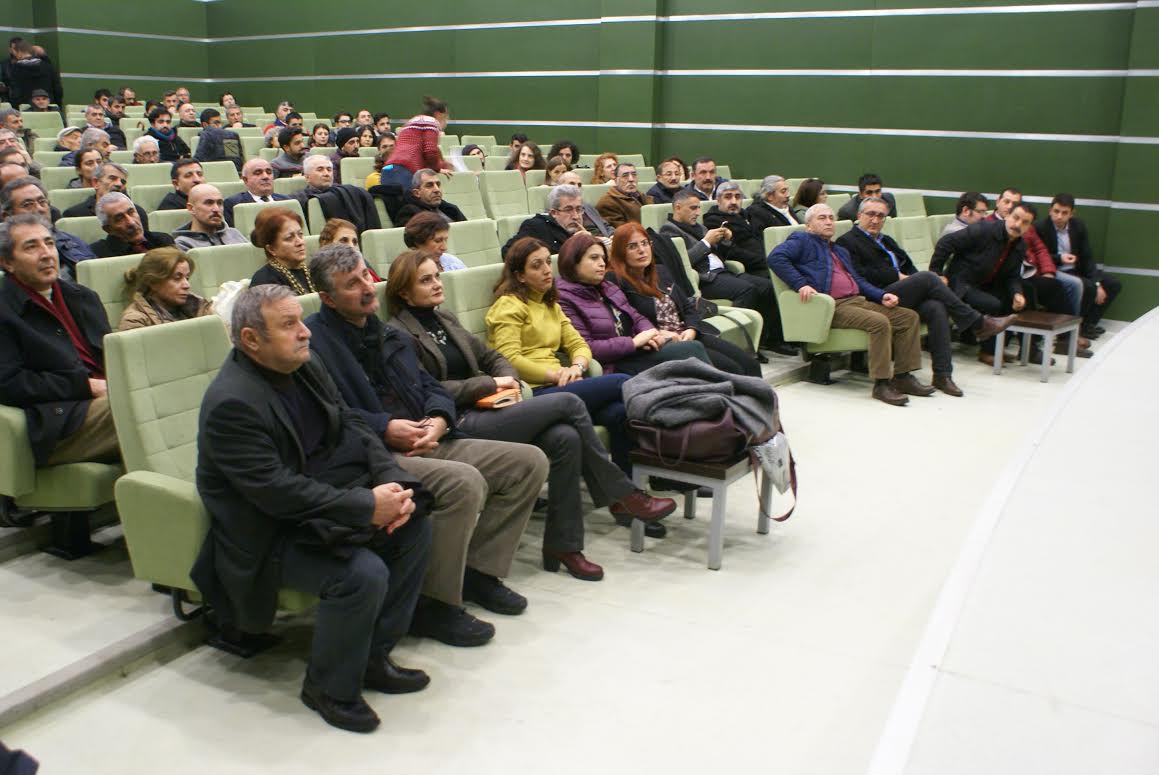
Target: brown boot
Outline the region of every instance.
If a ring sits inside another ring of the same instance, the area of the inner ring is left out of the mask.
[[[934,375],[932,382],[933,387],[948,395],[956,397],[962,397],[965,393],[955,384],[950,375]]]
[[[1002,317],[998,317],[986,315],[978,322],[975,336],[977,341],[981,342],[994,336],[1009,327],[1015,320],[1018,316],[1014,314]]]
[[[897,375],[890,381],[893,388],[902,394],[923,397],[931,396],[935,391],[934,387],[920,383],[912,373],[906,373]]]
[[[905,406],[908,402],[908,398],[894,388],[890,380],[877,380],[872,391],[872,397],[880,401],[896,406]]]

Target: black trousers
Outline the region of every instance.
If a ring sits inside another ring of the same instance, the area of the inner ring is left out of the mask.
[[[285,585],[320,598],[307,673],[326,695],[342,701],[352,701],[360,695],[368,660],[384,658],[409,628],[428,563],[432,534],[430,518],[420,517],[410,520],[392,534],[380,530],[367,547],[352,547],[348,558],[338,557],[325,548],[290,543],[283,552],[281,581]]]
[[[596,506],[600,507],[619,500],[631,493],[635,488],[618,466],[610,460],[594,429],[587,407],[580,397],[572,393],[557,392],[534,396],[518,404],[496,410],[466,410],[460,414],[459,429],[476,438],[534,444],[546,454],[550,462],[548,478],[548,504],[543,544],[544,549],[562,552],[581,551],[584,547],[584,527],[580,483],[582,477]]]
[[[1049,312],[1064,314],[1072,314],[1072,308],[1067,299],[1065,289],[1061,282],[1055,278],[1036,275],[1022,280],[1028,309],[1041,308]]]
[[[704,332],[698,332],[697,340],[703,345],[713,366],[728,373],[747,376],[761,377],[760,365],[755,356],[750,354],[743,349],[715,334]]]
[[[928,341],[934,374],[948,376],[952,373],[952,345],[950,319],[960,331],[968,331],[980,321],[981,314],[962,300],[941,281],[937,274],[927,271],[921,271],[890,285],[882,290],[896,295],[901,306],[917,311],[921,320],[926,323],[928,330]]]
[[[716,273],[709,280],[702,275],[699,283],[701,295],[707,299],[728,299],[736,306],[757,311],[761,314],[763,321],[761,345],[767,346],[784,343],[783,330],[772,284],[766,267],[763,275],[748,273],[735,275],[725,269]]]
[[[1107,309],[1122,290],[1122,283],[1112,275],[1107,274],[1100,270],[1095,270],[1091,279],[1082,277],[1083,287],[1082,308],[1083,322],[1084,326],[1096,326],[1104,315]],[[1106,294],[1106,301],[1101,305],[1094,303],[1097,295],[1096,281],[1100,282]]]

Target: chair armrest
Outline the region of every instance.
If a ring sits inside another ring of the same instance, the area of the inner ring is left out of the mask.
[[[8,406],[0,406],[0,456],[4,461],[0,468],[0,494],[14,498],[32,491],[35,486],[35,462],[27,434],[26,415],[22,409]]]
[[[745,273],[745,266],[740,262],[732,260],[725,260],[724,263],[725,267],[730,273],[739,275]]]
[[[807,302],[802,302],[797,292],[783,289],[777,296],[783,327],[785,340],[792,342],[821,343],[828,338],[835,307],[835,300],[827,294],[817,293]]]
[[[135,576],[146,581],[186,590],[196,589],[189,575],[210,526],[210,517],[203,504],[194,483],[150,471],[134,471],[120,478],[115,487],[116,502]]]

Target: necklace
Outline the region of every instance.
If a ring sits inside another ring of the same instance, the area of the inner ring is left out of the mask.
[[[309,271],[304,272],[309,289],[309,291],[305,290],[290,269],[279,262],[271,259],[266,263],[285,277],[297,295],[301,296],[311,292],[317,292]]]

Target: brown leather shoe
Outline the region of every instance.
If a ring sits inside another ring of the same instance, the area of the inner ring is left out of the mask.
[[[549,572],[557,572],[561,564],[565,567],[569,574],[578,579],[588,581],[601,581],[604,575],[602,567],[586,559],[582,552],[556,552],[543,548],[543,561],[544,569]]]
[[[891,382],[881,382],[875,384],[871,394],[873,398],[895,406],[904,406],[908,404],[908,397],[897,391],[893,386]]]
[[[610,510],[613,515],[626,515],[646,521],[659,520],[674,512],[677,504],[672,498],[654,498],[640,490],[636,490],[610,506]]]
[[[903,373],[905,374],[895,375],[891,381],[891,386],[901,394],[923,397],[926,397],[934,394],[935,388],[929,385],[922,384],[914,377],[912,373]]]
[[[1009,327],[1015,320],[1018,316],[1013,314],[1007,316],[999,317],[984,315],[978,325],[975,336],[977,341],[980,342],[990,338]]]
[[[962,397],[965,393],[955,384],[950,375],[933,375],[932,386],[938,390],[948,395],[956,397]]]

